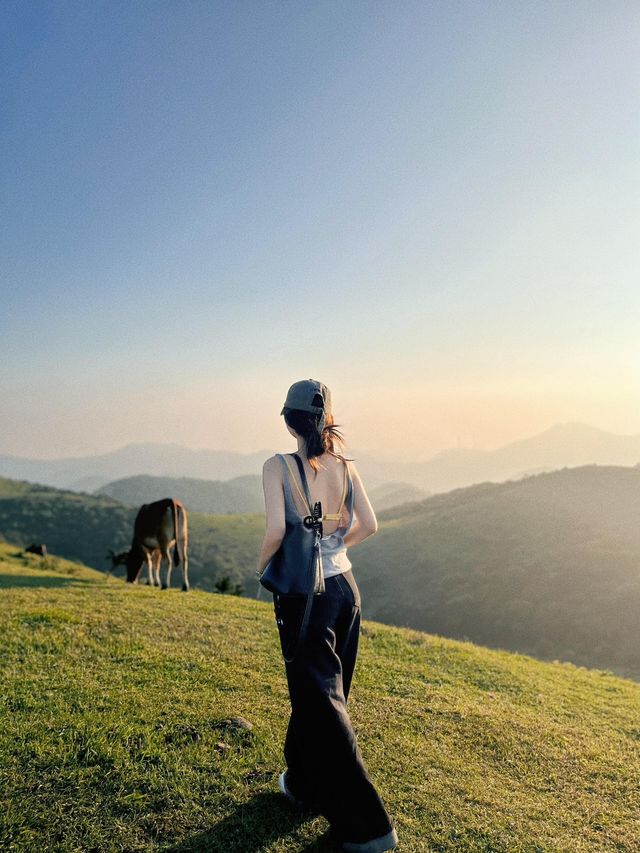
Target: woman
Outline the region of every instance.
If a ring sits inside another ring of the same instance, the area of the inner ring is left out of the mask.
[[[375,515],[354,464],[335,450],[337,445],[344,447],[343,437],[333,421],[330,393],[324,384],[310,379],[291,385],[282,412],[289,432],[298,440],[297,454],[278,454],[264,462],[263,477],[266,511],[266,530],[256,568],[259,575],[297,523],[301,524],[319,501],[322,509],[320,549],[325,592],[314,595],[303,642],[294,657],[288,660],[285,650],[297,645],[307,596],[274,594],[274,609],[279,632],[291,703],[291,712],[284,748],[287,769],[278,778],[281,790],[293,804],[321,813],[330,822],[332,838],[340,843],[341,850],[377,853],[395,848],[398,841],[396,830],[366,770],[346,706],[357,654],[361,616],[360,595],[347,554],[347,547],[361,542],[378,529]],[[291,547],[282,550],[291,560]]]

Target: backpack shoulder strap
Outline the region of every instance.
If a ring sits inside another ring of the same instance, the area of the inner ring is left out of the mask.
[[[287,467],[286,461],[283,455],[279,453],[275,453],[276,456],[280,461],[283,470],[282,474],[284,493],[285,491],[285,497],[288,497],[289,501],[292,501],[291,489],[289,479],[287,475],[288,465]]]
[[[293,455],[296,461],[301,480],[306,498],[306,503],[309,509],[310,514],[311,512],[311,507],[312,503],[305,471],[302,461],[298,454],[294,453]],[[297,486],[297,480],[296,483]]]
[[[303,506],[305,506],[308,512],[311,513],[310,506],[310,501],[306,499],[299,485],[289,461],[285,456],[278,454],[280,456],[283,466],[285,469],[285,478],[287,481],[287,486],[290,488],[291,481],[293,483],[301,499]],[[302,473],[304,489],[308,494],[308,489],[306,481],[304,478],[304,468]],[[286,475],[288,471],[288,478]]]

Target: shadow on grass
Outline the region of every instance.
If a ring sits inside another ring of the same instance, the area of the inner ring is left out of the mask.
[[[214,851],[224,851],[224,853],[259,853],[268,844],[294,833],[301,825],[314,818],[312,813],[299,811],[283,802],[282,794],[260,793],[238,807],[236,811],[221,820],[210,829],[200,833],[178,844],[164,848],[171,853],[210,853]],[[314,841],[299,848],[299,853],[336,853],[339,848],[328,839],[328,829]]]
[[[95,586],[96,581],[72,576],[59,575],[61,576],[48,575],[36,576],[38,575],[0,574],[0,588],[23,587],[56,587],[67,586],[71,584],[90,584]]]

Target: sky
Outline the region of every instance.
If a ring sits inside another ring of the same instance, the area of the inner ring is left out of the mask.
[[[188,447],[233,450],[288,449],[291,441],[279,414],[289,384],[301,378],[318,378],[331,388],[335,415],[353,448],[422,459],[453,445],[490,449],[570,420],[625,434],[640,433],[640,5],[635,2],[444,2],[199,2],[185,1],[2,2],[0,12],[0,453],[47,458],[109,451],[130,442],[175,442]]]

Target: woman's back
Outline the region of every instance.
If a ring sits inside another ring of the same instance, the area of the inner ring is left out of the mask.
[[[349,508],[348,493],[350,473],[347,469],[349,463],[329,453],[325,453],[316,458],[320,468],[315,472],[302,452],[298,454],[304,468],[312,506],[317,502],[321,502],[323,515],[335,516],[340,512],[340,518],[323,519],[323,536],[329,536],[340,528],[349,528],[351,519]],[[292,481],[291,495],[297,509],[301,516],[306,516],[309,512],[304,495],[304,486],[301,480],[294,454],[282,454],[288,464],[289,476]]]

